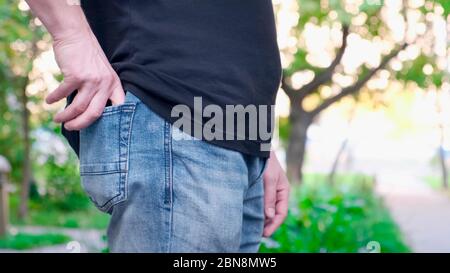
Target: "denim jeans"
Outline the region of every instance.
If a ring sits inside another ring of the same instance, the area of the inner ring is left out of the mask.
[[[100,119],[80,133],[80,170],[83,187],[97,208],[103,212],[112,214],[107,234],[110,251],[115,252],[257,252],[262,236],[264,221],[262,174],[265,166],[266,160],[209,144],[186,135],[180,138],[181,131],[155,114],[134,95],[128,91],[124,105],[107,107]]]

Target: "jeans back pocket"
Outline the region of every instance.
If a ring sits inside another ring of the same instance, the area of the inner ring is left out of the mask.
[[[136,105],[136,103],[125,102],[127,103],[117,106],[106,107],[100,119],[87,128],[80,131],[80,171],[82,186],[92,201],[100,211],[111,213],[113,206],[127,199],[127,181],[129,161],[129,149],[132,123]]]

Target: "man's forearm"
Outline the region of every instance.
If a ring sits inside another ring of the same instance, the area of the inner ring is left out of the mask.
[[[87,22],[82,9],[80,5],[72,4],[76,1],[60,0],[26,0],[32,11],[43,23],[55,40],[70,39],[71,36],[78,36],[80,35],[89,34],[90,28]]]
[[[54,39],[53,47],[56,60],[65,79],[59,87],[46,97],[46,102],[50,104],[60,101],[77,91],[73,102],[62,111],[57,114],[54,119],[56,122],[63,123],[67,130],[80,130],[86,128],[99,118],[109,99],[114,106],[123,103],[125,99],[125,95],[119,77],[111,66],[101,47],[91,29],[80,5],[76,5],[74,0],[26,0],[34,14],[41,20]]]

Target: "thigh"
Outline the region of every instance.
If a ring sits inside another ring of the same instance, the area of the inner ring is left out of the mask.
[[[128,93],[124,105],[106,107],[102,116],[93,124],[80,132],[80,171],[83,187],[97,208],[103,212],[112,214],[108,230],[108,244],[112,252],[164,252],[168,250],[168,234],[166,226],[170,215],[164,211],[165,185],[167,177],[164,171],[167,155],[164,144],[166,131],[170,131],[170,126],[160,118],[154,114],[133,95]]]
[[[170,210],[167,202],[168,198],[169,164],[170,152],[166,144],[170,135],[170,124],[163,120],[135,97],[130,94],[127,99],[137,102],[133,123],[130,129],[129,155],[126,189],[127,193],[127,201],[117,204],[112,211],[112,215],[108,230],[108,242],[111,252],[169,252],[170,222]]]
[[[248,170],[245,158],[241,153],[212,145],[185,135],[181,137],[178,135],[183,134],[178,128],[173,128],[173,134],[178,136],[172,137],[172,175],[173,206],[171,244],[171,251],[176,252],[238,252],[241,238],[245,193],[248,187]]]
[[[195,139],[179,131],[154,113],[129,92],[125,106],[109,108],[105,112],[104,117],[82,134],[82,168],[84,183],[93,200],[102,211],[112,214],[111,220],[108,230],[108,242],[111,252],[256,252],[261,237],[263,221],[262,202],[262,182],[254,177],[260,177],[261,166],[259,158],[245,156],[238,152],[218,147]],[[181,138],[173,135],[183,134]]]
[[[264,195],[263,174],[266,164],[266,159],[251,157],[248,160],[248,168],[250,175],[249,187],[245,194],[243,209],[243,220],[240,249],[239,252],[244,253],[253,253],[258,252],[263,233],[265,216],[264,211]]]

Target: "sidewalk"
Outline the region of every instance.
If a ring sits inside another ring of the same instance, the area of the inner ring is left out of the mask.
[[[431,171],[428,158],[407,158],[399,156],[404,154],[391,147],[390,154],[384,149],[380,151],[380,156],[364,156],[355,152],[352,162],[340,165],[340,171],[362,173],[376,177],[376,193],[382,197],[386,206],[402,232],[404,239],[413,252],[450,252],[450,196],[433,189],[423,181],[423,177],[430,175],[437,175],[436,171]],[[312,151],[307,167],[307,171],[328,173],[332,162],[332,157],[324,151],[317,153],[317,149]]]
[[[384,173],[377,173],[377,192],[384,200],[386,205],[390,211],[392,216],[401,229],[407,243],[414,252],[450,252],[450,197],[429,187],[418,177],[411,173],[394,172]]]

